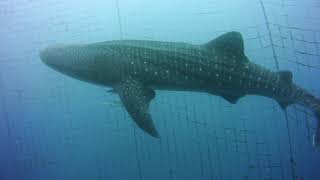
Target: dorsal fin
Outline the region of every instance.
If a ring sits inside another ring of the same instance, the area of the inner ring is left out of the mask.
[[[244,52],[244,46],[243,39],[241,33],[237,32],[230,32],[222,35],[213,40],[212,40],[205,44],[203,46],[209,50],[210,50],[216,53],[221,53],[226,56],[231,57],[236,56],[234,57],[239,58],[242,60],[246,60],[247,62],[247,58],[243,58],[245,57]]]
[[[291,84],[292,82],[292,76],[293,78],[292,72],[288,71],[279,71],[278,73],[281,80],[282,81],[288,83],[286,84]]]

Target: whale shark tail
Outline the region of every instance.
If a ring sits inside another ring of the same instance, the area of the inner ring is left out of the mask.
[[[303,93],[300,93],[300,98],[298,98],[298,104],[299,104],[307,108],[312,111],[315,115],[316,121],[316,129],[314,134],[312,138],[312,142],[314,147],[316,148],[320,148],[320,99],[317,98],[311,94],[306,91],[302,89],[299,90]]]
[[[299,102],[297,103],[307,108],[312,111],[315,115],[316,123],[316,127],[315,132],[312,137],[312,143],[315,148],[320,149],[320,99],[315,98],[313,95],[307,94],[306,93],[305,98],[304,98]]]
[[[285,96],[290,96],[290,97],[279,99],[276,98],[277,103],[278,102],[282,109],[286,109],[289,105],[296,103],[303,106],[312,111],[315,115],[317,123],[316,128],[315,134],[313,136],[312,143],[313,141],[313,146],[320,149],[320,99],[317,98],[306,90],[294,84],[292,80],[292,73],[289,71],[279,71],[278,74],[280,78],[281,83],[284,89],[288,89],[292,93],[285,93]]]

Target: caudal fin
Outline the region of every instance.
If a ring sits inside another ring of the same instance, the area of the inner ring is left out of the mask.
[[[300,104],[304,106],[314,112],[316,119],[316,128],[315,132],[313,136],[312,143],[313,141],[313,146],[317,148],[320,148],[320,100],[304,90],[300,89],[300,92],[302,92],[300,97],[299,104]]]
[[[280,81],[281,87],[284,89],[281,95],[287,98],[280,98],[276,99],[282,109],[286,109],[287,107],[288,106],[292,104],[297,103],[307,108],[312,111],[315,115],[316,119],[316,130],[313,136],[312,143],[313,141],[313,146],[317,148],[320,148],[320,99],[317,98],[306,90],[297,86],[297,85],[293,84],[292,77],[292,73],[289,71],[279,71],[278,74]]]
[[[314,147],[319,148],[320,148],[320,99],[317,98],[306,90],[292,83],[292,73],[288,71],[280,71],[279,74],[280,79],[283,86],[284,87],[290,91],[285,91],[288,98],[276,99],[280,106],[284,109],[289,105],[297,103],[307,108],[312,111],[315,115],[316,121],[316,129],[314,134],[312,137],[312,143]],[[291,93],[286,93],[289,92]]]

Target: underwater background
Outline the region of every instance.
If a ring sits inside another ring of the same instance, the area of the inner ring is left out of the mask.
[[[251,179],[285,180],[289,179],[320,180],[320,152],[312,147],[312,136],[316,127],[314,115],[301,106],[290,106],[287,111],[287,116],[274,100],[258,96],[247,96],[240,99],[236,105],[232,105],[220,97],[202,93],[159,91],[149,107],[156,126],[161,136],[160,140],[150,137],[136,126],[120,103],[118,96],[107,92],[108,88],[99,87],[67,77],[50,69],[40,61],[39,50],[51,44],[62,43],[68,44],[89,43],[109,40],[130,39],[184,42],[195,44],[202,44],[224,33],[231,31],[240,31],[244,37],[245,51],[251,61],[274,70],[291,70],[294,75],[294,82],[320,97],[320,16],[320,1],[311,0],[122,0],[0,0],[0,180],[243,180]]]

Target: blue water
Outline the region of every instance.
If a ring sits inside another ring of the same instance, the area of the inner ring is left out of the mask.
[[[245,41],[245,51],[250,60],[274,70],[280,69],[293,71],[295,82],[320,97],[319,75],[320,61],[320,5],[319,1],[299,0],[232,0],[226,1],[210,0],[118,0],[118,6],[115,0],[102,1],[96,0],[87,1],[69,0],[1,0],[0,6],[0,180],[175,180],[211,180],[270,179],[279,180],[296,179],[315,180],[320,179],[320,152],[313,148],[311,139],[315,126],[315,120],[312,114],[301,107],[291,106],[287,111],[287,116],[273,100],[256,96],[248,96],[239,100],[235,106],[218,97],[200,93],[157,91],[156,99],[151,102],[151,113],[161,137],[158,141],[142,132],[133,122],[119,102],[117,95],[107,93],[107,88],[99,87],[69,78],[50,69],[39,60],[39,50],[51,44],[60,43],[88,43],[108,40],[135,39],[186,42],[196,44],[202,44],[226,32],[233,31],[241,32]]]

